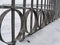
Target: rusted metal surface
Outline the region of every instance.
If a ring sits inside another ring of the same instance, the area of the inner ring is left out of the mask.
[[[23,0],[23,5],[22,3],[23,7],[22,7],[15,5],[15,0],[12,0],[12,2],[11,6],[3,5],[0,6],[0,8],[5,9],[9,9],[5,11],[0,15],[0,40],[5,43],[9,45],[15,45],[16,41],[16,40],[23,41],[24,40],[26,36],[31,35],[39,30],[45,26],[53,21],[54,21],[55,12],[54,8],[55,9],[56,4],[56,0],[53,0],[53,4],[51,0],[40,0],[42,1],[40,2],[39,1],[39,0],[36,1],[36,8],[34,8],[34,3],[33,5],[34,1],[35,0],[31,0],[31,7],[27,8],[29,7],[25,7],[27,6],[26,1],[27,0]],[[4,19],[6,15],[10,10],[11,12],[11,26],[12,34],[11,32],[12,36],[12,41],[10,42],[5,42],[2,37],[1,31],[1,27]],[[21,28],[19,33],[15,39],[15,11],[18,13],[21,20]],[[31,17],[30,24],[30,32],[28,32],[27,26],[27,22],[28,16],[31,11],[31,15],[30,19]],[[33,14],[34,12],[35,20],[34,27],[32,29],[32,24],[33,20],[32,22]],[[23,13],[20,11],[16,9],[22,9],[23,11]],[[28,35],[25,35],[25,33],[28,33]],[[28,11],[25,10],[29,9],[28,10]],[[39,18],[40,19],[40,23],[39,20]],[[41,25],[38,24],[39,22],[40,24]],[[44,5],[43,2],[43,1],[44,1]],[[40,3],[41,3],[42,4],[38,4]],[[46,3],[47,3],[47,4],[46,5]],[[39,8],[40,7],[42,8]],[[44,9],[43,10],[43,8],[44,8]],[[52,8],[53,8],[53,9],[52,10]],[[40,15],[40,18],[39,17]]]

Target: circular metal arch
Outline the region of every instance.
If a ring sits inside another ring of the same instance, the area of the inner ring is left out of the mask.
[[[39,29],[43,28],[41,27],[44,23],[44,25],[43,27],[45,26],[46,19],[46,15],[44,11],[40,9],[37,13],[38,13],[38,16],[40,16],[40,23]],[[42,15],[43,17],[43,20],[42,20],[41,19]],[[42,24],[41,21],[42,21],[43,21]],[[41,15],[39,14],[43,14]]]
[[[11,9],[5,11],[1,14],[0,19],[0,40],[5,43],[8,44],[13,44],[15,42],[5,42],[2,37],[1,32],[1,26],[4,18],[9,11],[11,11]],[[22,23],[24,19],[22,18],[24,18],[22,13],[18,10],[15,9],[14,11],[16,11],[19,15],[21,19],[21,21]],[[23,27],[21,22],[21,24],[21,30]],[[19,32],[22,33],[22,30]],[[14,40],[16,41],[15,38]]]
[[[37,26],[38,20],[37,12],[33,9],[28,10],[25,14],[26,21],[27,23],[27,20],[28,16],[31,11],[33,12],[35,17],[35,21],[34,26],[31,33],[33,33],[37,31],[37,28],[38,24]],[[26,22],[26,27],[27,33],[31,34],[29,33],[31,32],[28,32],[27,28],[27,24]]]

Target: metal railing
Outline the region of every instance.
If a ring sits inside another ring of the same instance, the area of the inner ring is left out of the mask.
[[[45,26],[50,23],[53,22],[55,18],[54,18],[54,15],[55,15],[55,6],[56,6],[56,0],[53,0],[53,3],[51,3],[52,1],[51,0],[41,0],[41,2],[40,2],[41,4],[39,4],[39,0],[37,0],[35,5],[36,5],[36,8],[34,8],[34,4],[33,4],[34,0],[31,0],[31,5],[30,5],[31,7],[26,7],[28,5],[26,4],[26,0],[23,0],[23,4],[22,4],[23,6],[21,7],[21,6],[17,6],[17,5],[15,5],[15,0],[12,0],[12,3],[11,6],[10,5],[0,5],[0,8],[4,9],[4,8],[7,9],[8,8],[9,9],[3,12],[0,17],[0,40],[5,43],[9,45],[15,45],[16,42],[16,40],[23,41],[25,39],[26,36],[32,35],[33,33],[37,32],[39,30]],[[2,39],[1,28],[4,18],[8,12],[11,11],[11,30],[12,30],[12,41],[11,42],[5,42],[2,37]],[[21,28],[20,31],[17,37],[15,38],[15,10],[19,15],[21,19]],[[27,23],[26,22],[27,22],[27,19],[30,12],[31,12],[31,17],[30,18],[31,18],[31,20],[30,20],[30,32],[29,33],[27,28]],[[34,27],[32,28],[32,18],[34,18],[32,16],[34,12],[34,16],[35,16],[35,23],[34,23]],[[16,9],[23,9],[23,13],[20,11]],[[25,33],[28,33],[28,35],[25,35]],[[40,22],[39,22],[39,19],[40,19]],[[41,8],[39,8],[40,6]],[[28,11],[26,11],[28,9]],[[44,4],[43,4],[44,1]],[[19,5],[21,5],[19,4]],[[39,17],[40,16],[40,18]],[[39,24],[40,23],[40,24]]]

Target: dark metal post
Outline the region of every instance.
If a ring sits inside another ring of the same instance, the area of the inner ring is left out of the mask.
[[[51,10],[52,12],[52,3],[50,1],[52,0],[47,1],[49,2],[49,10],[50,14],[49,12],[50,19],[49,23],[51,23],[53,19],[52,20],[53,16]]]
[[[15,36],[15,11],[14,13],[15,5],[15,0],[12,0],[12,4],[11,7],[12,5],[11,12],[11,23],[12,35],[12,42],[14,42]],[[12,45],[16,45],[14,44],[16,43],[12,44]]]
[[[48,0],[47,1],[47,11],[48,9]]]
[[[44,0],[44,12],[46,9],[46,0]]]
[[[39,5],[39,0],[37,0],[36,3],[36,10],[38,14],[38,6],[39,6],[38,3]],[[37,26],[38,25],[39,28],[39,20]],[[38,15],[38,19],[39,19],[39,15]]]
[[[36,3],[37,13],[38,11],[38,6],[39,2],[38,4],[39,0],[37,0]]]
[[[32,22],[33,12],[31,10],[31,18],[30,22],[31,20],[30,25],[30,34],[32,34]],[[33,9],[33,0],[31,0],[31,9]]]
[[[47,22],[48,20],[47,24],[51,23],[50,22],[49,17],[49,0],[47,0]]]
[[[43,8],[42,10],[43,6],[43,0],[41,0],[41,9],[43,12]],[[39,29],[41,29],[41,19],[42,17],[40,15],[40,25]]]
[[[43,7],[43,0],[41,0],[41,10]]]
[[[51,4],[49,0],[49,10],[51,10]]]
[[[25,10],[26,7],[26,0],[23,0],[23,8],[24,6],[23,12],[23,16],[25,13],[26,8]]]
[[[53,9],[55,13],[54,16],[55,14],[55,19],[54,20],[58,18],[58,16],[57,18],[58,14],[56,14],[56,9],[57,11],[56,6],[56,0],[53,0],[54,4]]]
[[[23,8],[24,6],[23,11],[24,19],[25,19],[25,12],[26,8],[25,10],[26,6],[26,0],[23,0]],[[26,31],[25,26],[25,22],[26,24],[25,20],[24,20],[24,24],[23,31],[23,41],[25,38],[25,29]]]

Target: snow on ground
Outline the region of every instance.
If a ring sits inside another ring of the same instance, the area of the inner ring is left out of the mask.
[[[28,37],[22,42],[17,41],[16,45],[60,45],[60,19],[57,20],[56,20],[52,23],[51,23],[39,31],[29,37]],[[29,40],[31,42],[26,41]]]

